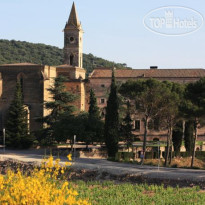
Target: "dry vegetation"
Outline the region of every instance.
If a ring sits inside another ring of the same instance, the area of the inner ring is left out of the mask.
[[[178,158],[173,158],[172,162],[170,166],[170,167],[181,168],[190,168],[191,164],[191,159],[190,157],[184,158],[180,157]],[[194,168],[203,169],[205,169],[205,160],[195,159],[194,166]],[[158,166],[159,161],[157,160],[159,159],[146,159],[144,163],[146,165],[151,165]],[[163,166],[164,164],[164,159],[160,159],[160,166]]]

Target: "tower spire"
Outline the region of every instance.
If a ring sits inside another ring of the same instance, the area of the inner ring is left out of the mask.
[[[64,63],[69,65],[78,67],[82,68],[83,66],[83,32],[81,24],[78,18],[75,6],[75,5],[74,1],[72,7],[68,21],[66,24],[64,31]]]
[[[74,27],[72,26],[79,28],[81,28],[81,24],[79,20],[78,19],[77,11],[76,10],[75,4],[74,1],[72,7],[68,21],[66,24],[65,29],[70,27]]]

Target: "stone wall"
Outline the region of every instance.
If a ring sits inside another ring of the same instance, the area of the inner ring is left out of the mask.
[[[50,86],[50,77],[54,75],[52,73],[54,69],[48,66],[24,64],[25,65],[17,64],[18,65],[10,65],[0,66],[0,72],[2,75],[2,84],[1,91],[2,89],[2,94],[0,98],[0,130],[4,127],[6,122],[8,109],[12,100],[13,100],[16,86],[17,79],[20,80],[21,78],[22,89],[23,91],[24,103],[28,108],[30,112],[30,124],[29,126],[32,132],[33,131],[38,129],[42,126],[35,120],[40,117],[41,117],[45,114],[43,108],[43,104],[44,100],[48,98],[47,93],[44,99],[44,93],[46,93],[46,89]],[[50,73],[51,75],[49,75],[49,71]]]

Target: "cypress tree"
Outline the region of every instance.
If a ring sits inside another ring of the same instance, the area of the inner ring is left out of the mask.
[[[175,126],[173,130],[173,135],[172,139],[175,153],[175,156],[179,156],[180,154],[180,149],[182,144],[183,130],[183,122],[181,121],[179,122],[175,125]]]
[[[121,127],[121,131],[122,131],[121,133],[123,141],[125,141],[127,144],[128,150],[131,145],[132,147],[133,140],[134,142],[132,131],[132,122],[130,110],[130,103],[131,102],[127,101],[127,110],[125,118],[123,120]]]
[[[8,147],[17,148],[26,148],[32,145],[32,139],[29,134],[27,120],[27,113],[25,109],[24,109],[22,92],[21,85],[19,81],[17,81],[16,88],[13,101],[12,102],[8,111],[8,118],[6,124],[6,143]]]
[[[109,97],[107,103],[105,119],[104,135],[105,141],[107,147],[108,153],[108,157],[115,157],[115,155],[118,151],[118,146],[119,136],[118,138],[119,132],[119,111],[118,113],[119,107],[119,101],[117,93],[117,88],[115,80],[114,71],[113,69],[112,74],[112,79]]]
[[[191,155],[193,150],[194,142],[194,122],[191,120],[190,120],[186,122],[185,127],[184,140],[186,151],[190,157]]]
[[[80,140],[85,142],[88,149],[88,145],[94,142],[102,142],[103,140],[103,123],[100,116],[100,112],[98,106],[97,107],[97,102],[94,91],[91,88],[90,92],[89,101],[89,109],[88,113],[85,114],[85,113],[78,115],[77,120],[79,124],[77,125],[80,126],[81,126],[81,130],[77,131],[78,135],[78,140],[80,137]]]
[[[90,93],[89,108],[89,117],[90,119],[95,118],[96,118],[100,119],[100,115],[99,108],[97,105],[97,102],[94,91],[92,90],[94,89],[90,89]]]

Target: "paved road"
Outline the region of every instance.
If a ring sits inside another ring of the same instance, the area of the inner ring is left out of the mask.
[[[73,163],[72,167],[79,169],[87,169],[103,171],[107,172],[111,174],[119,175],[126,174],[131,174],[137,176],[144,176],[150,178],[169,179],[182,180],[201,181],[205,183],[205,170],[186,169],[166,168],[161,168],[150,166],[145,166],[135,165],[127,163],[121,163],[108,161],[104,159],[94,159],[82,158],[78,158]],[[0,160],[10,159],[17,160],[25,162],[35,162],[40,163],[42,159],[45,155],[44,150],[14,151],[9,151],[7,150],[5,154],[0,153]],[[61,161],[62,163],[66,161],[66,157],[61,157]]]

